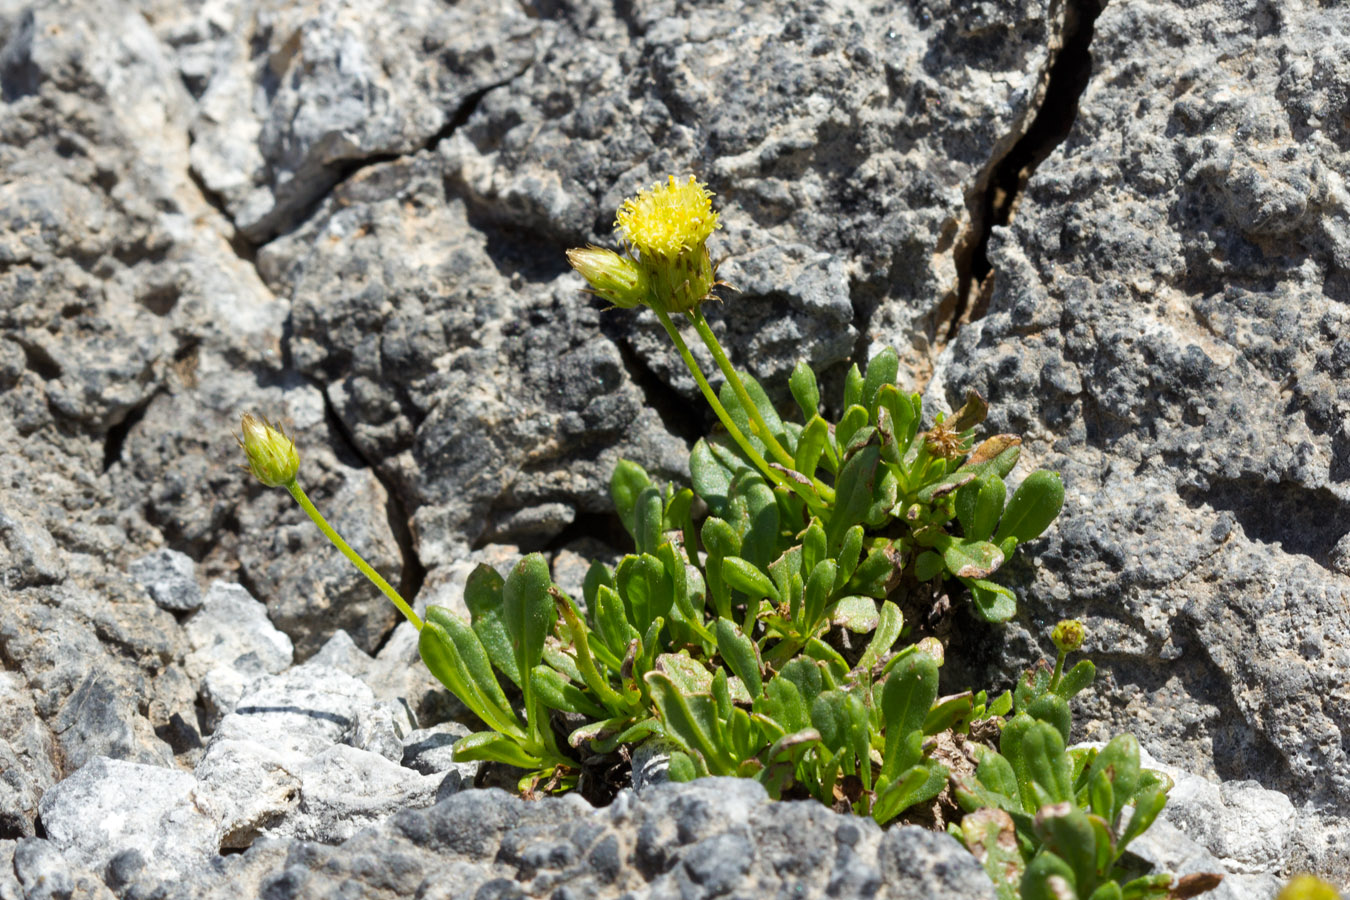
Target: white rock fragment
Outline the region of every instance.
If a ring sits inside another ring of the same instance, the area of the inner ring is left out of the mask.
[[[134,849],[144,860],[146,873],[165,880],[200,868],[206,856],[216,854],[216,824],[191,802],[196,780],[190,773],[155,766],[97,757],[45,793],[38,807],[48,839],[58,846],[68,859],[95,872],[101,872],[116,855]]]

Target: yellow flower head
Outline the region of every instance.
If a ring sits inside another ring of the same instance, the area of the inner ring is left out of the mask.
[[[299,465],[299,457],[293,442],[279,427],[275,426],[264,418],[260,419],[250,414],[244,414],[241,423],[242,435],[236,435],[236,439],[248,458],[249,468],[256,478],[268,487],[284,486],[294,481]]]
[[[691,175],[686,182],[680,184],[672,174],[664,187],[658,183],[625,201],[617,214],[616,226],[622,229],[627,240],[645,256],[671,261],[683,252],[697,250],[719,226],[719,214],[711,209],[711,192]]]

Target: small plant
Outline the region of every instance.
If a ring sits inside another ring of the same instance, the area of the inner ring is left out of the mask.
[[[262,483],[286,487],[326,535],[386,593],[419,631],[419,652],[429,668],[488,728],[456,743],[456,759],[494,761],[525,769],[521,787],[574,788],[586,761],[657,735],[673,743],[669,772],[676,781],[711,774],[756,778],[775,797],[806,795],[885,823],[953,795],[968,814],[950,829],[984,862],[1003,897],[1120,898],[1164,896],[1170,875],[1119,882],[1121,855],[1165,803],[1166,779],[1139,769],[1137,743],[1120,737],[1100,752],[1069,750],[1069,699],[1093,679],[1090,661],[1063,672],[1064,657],[1083,643],[1082,625],[1065,621],[1053,633],[1060,658],[992,701],[984,691],[938,697],[943,644],[907,629],[901,606],[924,606],[947,579],[963,586],[974,611],[987,622],[1006,622],[1016,611],[1015,594],[992,577],[1020,546],[1039,537],[1059,514],[1065,494],[1058,474],[1033,470],[1009,497],[1005,481],[1019,461],[1021,438],[1008,433],[976,438],[989,407],[975,392],[952,415],[937,414],[926,428],[921,399],[897,386],[899,359],[890,349],[846,374],[837,422],[825,419],[815,372],[799,362],[788,381],[801,421],[784,420],[755,379],[733,367],[700,309],[719,283],[706,243],[720,223],[704,185],[672,178],[625,202],[617,217],[626,253],[592,247],[567,254],[595,294],[620,308],[649,307],[661,322],[725,431],[698,441],[690,456],[691,486],[660,485],[632,461],[616,465],[610,495],[635,548],[613,568],[594,562],[576,600],[553,584],[543,556],[528,554],[504,578],[486,565],[473,571],[464,590],[470,623],[432,605],[423,620],[329,528],[296,484],[298,460],[289,439],[265,422],[245,416],[242,443]],[[681,316],[709,350],[724,381],[716,392],[692,355],[674,319]],[[968,747],[973,775],[953,774],[947,764]]]

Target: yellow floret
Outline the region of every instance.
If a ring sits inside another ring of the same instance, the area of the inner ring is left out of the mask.
[[[699,248],[719,225],[719,216],[711,207],[712,193],[691,175],[686,182],[680,183],[671,175],[667,185],[656,184],[632,198],[627,199],[617,214],[616,226],[622,228],[627,240],[643,254],[669,260],[686,251]]]

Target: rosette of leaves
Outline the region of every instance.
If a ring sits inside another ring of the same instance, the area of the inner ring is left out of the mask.
[[[1037,470],[1026,477],[1009,499],[1004,481],[1019,459],[1021,439],[1013,434],[997,434],[975,444],[975,429],[987,417],[987,403],[973,391],[962,408],[921,431],[922,401],[918,394],[905,395],[897,386],[898,356],[889,348],[871,359],[864,375],[855,364],[845,380],[841,420],[831,424],[819,412],[820,400],[816,377],[806,364],[797,365],[789,384],[804,421],[800,424],[782,419],[759,384],[746,373],[739,373],[754,411],[748,411],[727,381],[720,392],[720,402],[761,459],[768,450],[756,434],[766,432],[793,462],[791,466],[768,462],[769,472],[760,470],[737,443],[722,436],[698,441],[691,455],[692,486],[709,508],[712,524],[750,519],[749,541],[738,556],[762,570],[776,564],[795,545],[815,541],[824,548],[816,558],[837,557],[836,584],[825,596],[825,613],[847,620],[867,615],[861,598],[884,598],[910,573],[919,583],[950,576],[966,585],[978,615],[991,622],[1007,621],[1015,612],[1015,595],[990,578],[1021,544],[1039,537],[1057,516],[1063,504],[1063,486],[1058,474]],[[814,571],[803,572],[803,589]],[[809,618],[800,624],[808,629],[817,623]],[[763,421],[759,433],[751,424]]]
[[[1096,670],[1084,660],[1063,676],[1042,666],[1026,673],[1014,692],[1015,715],[1002,726],[998,749],[976,744],[978,763],[973,774],[957,779],[956,798],[968,814],[948,830],[981,861],[1002,900],[1136,900],[1192,897],[1215,887],[1221,876],[1199,874],[1177,879],[1165,872],[1134,876],[1125,854],[1129,844],[1152,824],[1165,805],[1172,782],[1166,775],[1140,767],[1140,747],[1133,735],[1120,735],[1101,748],[1067,748],[1072,721],[1068,701],[1091,682]]]

